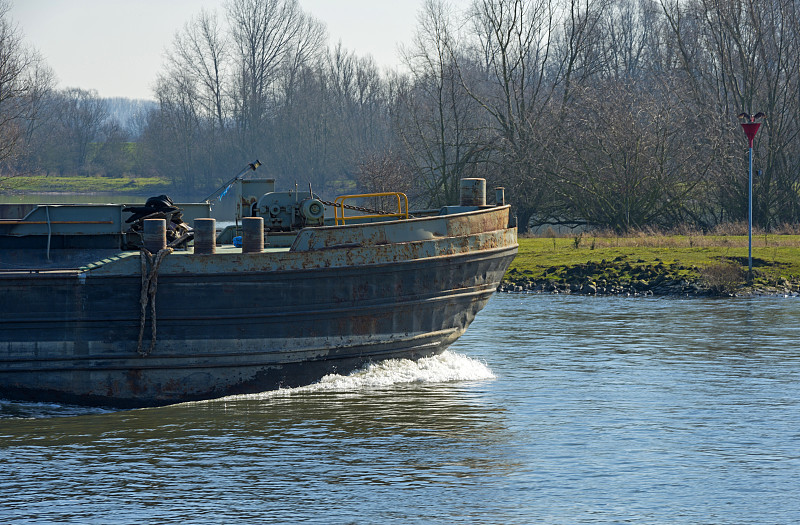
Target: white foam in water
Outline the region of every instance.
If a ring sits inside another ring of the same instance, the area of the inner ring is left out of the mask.
[[[448,350],[439,355],[420,359],[415,361],[406,359],[393,359],[370,364],[345,376],[337,374],[328,374],[317,382],[310,385],[293,388],[286,388],[255,394],[233,396],[223,399],[260,399],[306,393],[333,392],[353,392],[391,387],[397,385],[417,383],[435,383],[495,379],[495,375],[483,362]]]

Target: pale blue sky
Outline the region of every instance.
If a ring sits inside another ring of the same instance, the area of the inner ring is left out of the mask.
[[[13,0],[11,16],[19,25],[28,44],[39,50],[56,73],[60,87],[77,87],[97,90],[101,97],[152,98],[152,86],[161,67],[164,50],[171,44],[175,32],[203,8],[223,12],[224,0]],[[371,54],[381,66],[394,67],[398,64],[397,45],[410,43],[422,0],[299,0],[304,9],[326,23],[331,44],[341,40],[345,47],[362,55]],[[464,5],[466,0],[455,2]]]

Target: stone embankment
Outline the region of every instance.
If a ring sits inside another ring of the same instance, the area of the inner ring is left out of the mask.
[[[687,296],[704,296],[727,295],[717,293],[698,283],[691,282],[684,279],[678,280],[669,280],[665,279],[652,282],[645,280],[628,281],[588,280],[584,282],[562,282],[543,279],[524,279],[504,280],[499,287],[500,292],[518,292],[562,294],[599,295],[641,296],[657,295],[662,296],[676,295]]]
[[[629,264],[620,258],[616,260],[570,266],[554,266],[546,269],[543,274],[533,278],[533,271],[512,269],[498,288],[502,292],[595,295],[638,296],[697,296],[718,297],[746,295],[787,295],[796,296],[800,294],[800,281],[791,282],[785,279],[767,284],[749,285],[742,270],[727,270],[722,273],[660,262],[648,265]]]

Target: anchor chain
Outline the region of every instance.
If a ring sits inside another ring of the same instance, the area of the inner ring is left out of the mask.
[[[368,208],[351,205],[347,205],[342,203],[338,203],[322,200],[320,200],[324,205],[357,211],[360,211],[366,213],[380,215],[389,215],[390,213],[384,211]]]
[[[138,340],[137,352],[141,357],[145,357],[151,353],[155,346],[157,336],[156,323],[156,307],[155,300],[157,288],[158,271],[159,267],[166,256],[172,252],[173,248],[166,248],[159,251],[155,256],[143,247],[140,252],[141,271],[140,316],[140,326]],[[143,337],[146,321],[148,304],[150,305],[151,317],[151,338],[150,345],[147,351],[144,351],[142,347]]]

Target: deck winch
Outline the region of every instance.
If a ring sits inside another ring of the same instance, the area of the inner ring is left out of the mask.
[[[320,226],[324,224],[325,208],[324,203],[311,192],[287,191],[289,192],[272,192],[262,195],[258,200],[253,210],[255,215],[263,217],[265,229],[269,231],[290,231],[309,226]]]

